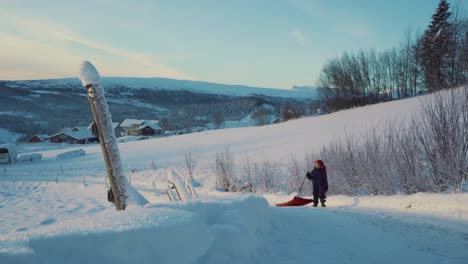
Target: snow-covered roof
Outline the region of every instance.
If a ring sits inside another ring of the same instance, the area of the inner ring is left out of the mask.
[[[156,131],[159,130],[163,130],[162,126],[161,126],[159,121],[145,121],[141,126],[137,128],[138,131],[143,129],[147,127],[149,127]]]
[[[51,137],[49,135],[45,134],[37,134],[39,135],[35,135],[30,138],[30,139],[34,137],[37,137],[42,140],[47,140]]]
[[[64,134],[77,140],[80,140],[94,138],[96,137],[90,132],[86,130],[84,131],[66,131],[57,133],[50,136],[51,138],[61,134]]]
[[[112,125],[113,129],[117,128],[120,124],[116,122],[113,122]],[[94,125],[94,120],[87,128],[88,131],[91,131],[92,127],[93,123]]]
[[[147,120],[131,119],[126,119],[119,125],[122,127],[123,127],[127,128],[132,127],[136,125],[141,125]]]
[[[121,127],[128,128],[135,126],[139,126],[138,129],[142,129],[145,127],[149,126],[154,129],[157,130],[162,130],[163,128],[162,123],[158,120],[150,120],[130,119],[125,119],[120,125]]]

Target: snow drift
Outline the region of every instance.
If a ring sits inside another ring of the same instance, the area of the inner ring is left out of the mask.
[[[108,210],[92,215],[68,220],[46,227],[27,232],[0,237],[0,263],[85,263],[90,262],[101,263],[193,263],[197,261],[213,263],[238,256],[249,260],[258,255],[259,246],[255,241],[262,238],[262,232],[267,226],[267,202],[261,197],[243,197],[245,198],[227,199],[223,203],[213,202],[194,202],[186,204],[156,206],[145,208],[134,207],[123,212]]]

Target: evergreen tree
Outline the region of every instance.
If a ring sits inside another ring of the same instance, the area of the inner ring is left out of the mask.
[[[423,37],[422,58],[422,63],[426,87],[429,91],[433,91],[446,88],[449,86],[450,72],[451,67],[450,62],[450,53],[454,48],[453,34],[452,25],[449,19],[451,15],[449,3],[445,0],[441,0],[435,14],[432,17],[431,23],[425,32]]]
[[[466,75],[466,77],[464,77],[468,79],[468,31],[464,34],[466,34],[465,40],[463,53],[462,60],[463,69]],[[468,29],[468,26],[467,27]]]

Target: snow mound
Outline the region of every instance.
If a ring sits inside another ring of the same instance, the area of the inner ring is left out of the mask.
[[[130,185],[127,180],[127,185],[126,189],[128,197],[127,197],[126,201],[128,205],[131,205],[142,206],[150,202],[141,194],[131,185]]]
[[[249,262],[264,251],[257,242],[261,235],[269,232],[261,232],[266,227],[268,204],[263,198],[246,196],[226,199],[221,202],[210,201],[181,204],[156,205],[122,211],[109,210],[79,218],[66,220],[35,230],[0,237],[0,263],[86,263],[90,260],[95,263],[218,263],[236,256],[241,256],[246,259],[236,259],[237,264],[243,261]]]
[[[17,162],[31,162],[39,160],[43,159],[42,158],[42,154],[38,153],[34,153],[32,154],[26,154],[22,155],[17,158]]]
[[[91,62],[87,61],[84,61],[80,64],[79,77],[82,82],[83,86],[85,86],[89,84],[99,84],[101,83],[101,79],[99,74],[95,67],[93,66]]]
[[[66,159],[75,158],[82,156],[83,156],[87,153],[82,149],[78,149],[76,150],[68,151],[57,155],[56,158],[58,160],[62,160]]]
[[[182,200],[184,201],[188,201],[192,200],[192,196],[189,193],[185,186],[183,181],[181,177],[176,171],[172,170],[171,170],[168,175],[168,180],[173,183],[176,187],[177,188],[177,192]]]

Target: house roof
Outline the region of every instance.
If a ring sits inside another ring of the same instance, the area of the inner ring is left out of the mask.
[[[133,126],[136,125],[141,125],[147,120],[130,119],[126,119],[119,125],[122,127],[128,128]]]
[[[130,119],[125,119],[120,125],[121,127],[128,128],[138,125],[139,126],[138,129],[141,129],[148,126],[156,130],[162,130],[162,123],[158,120],[148,120]]]
[[[36,137],[41,140],[44,141],[49,139],[49,135],[43,134],[41,135],[35,135],[29,138],[28,141],[32,139],[34,137]]]
[[[159,121],[145,121],[141,126],[136,129],[139,131],[147,127],[149,127],[156,131],[159,130],[163,130],[162,126],[159,123]],[[155,123],[156,122],[158,123]]]
[[[28,139],[29,140],[33,138],[33,137],[37,137],[42,140],[47,140],[49,139],[49,135],[45,134],[37,134],[39,135],[35,135]]]
[[[61,134],[64,134],[77,140],[79,140],[95,138],[95,136],[90,132],[86,130],[84,131],[69,131],[61,132],[54,134],[50,136],[51,138],[57,136]]]
[[[114,129],[120,125],[119,123],[113,122],[112,121],[112,125],[113,129]],[[91,131],[92,129],[92,125],[94,124],[94,120],[87,128],[88,131]]]

